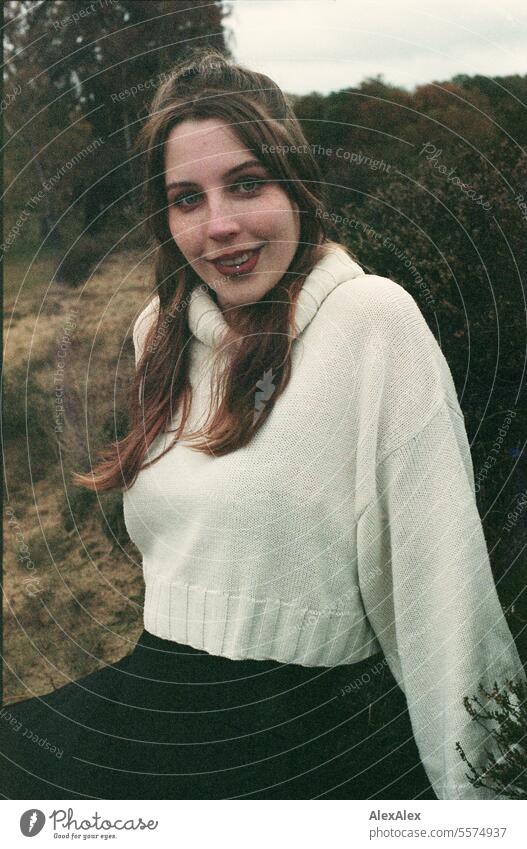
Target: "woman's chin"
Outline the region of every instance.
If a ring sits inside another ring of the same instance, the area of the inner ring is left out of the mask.
[[[219,305],[224,309],[229,307],[242,306],[262,299],[270,290],[275,285],[276,281],[268,283],[258,279],[253,275],[243,275],[237,278],[235,277],[225,279],[225,283],[218,285],[218,281],[216,281],[214,287]]]

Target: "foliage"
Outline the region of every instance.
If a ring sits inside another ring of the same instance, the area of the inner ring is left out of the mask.
[[[222,24],[229,10],[219,1],[193,6],[183,0],[114,0],[103,7],[80,0],[57,0],[51,3],[26,0],[5,3],[5,89],[19,91],[6,111],[7,233],[24,211],[32,217],[24,225],[25,239],[56,239],[64,226],[71,227],[71,216],[81,233],[87,229],[93,234],[116,229],[115,224],[134,203],[138,172],[131,145],[146,105],[162,75],[187,51],[189,45],[210,43],[228,52]],[[40,199],[37,194],[50,183]]]
[[[101,262],[106,259],[113,249],[113,239],[110,233],[100,233],[95,236],[84,234],[71,246],[60,260],[56,273],[56,281],[74,288],[84,283]]]
[[[471,717],[489,733],[497,746],[500,756],[496,757],[492,752],[488,752],[488,764],[484,770],[474,768],[459,742],[456,747],[470,771],[468,778],[475,787],[488,787],[502,796],[513,799],[527,799],[527,688],[525,684],[509,681],[506,686],[499,689],[496,682],[494,689],[490,692],[480,685],[480,692],[485,699],[485,706],[478,697],[465,698],[465,706]],[[485,724],[490,721],[491,727]]]

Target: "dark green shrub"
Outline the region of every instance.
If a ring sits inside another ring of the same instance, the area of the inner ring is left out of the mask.
[[[55,274],[56,281],[73,288],[83,284],[101,261],[105,258],[107,253],[113,248],[114,240],[103,234],[95,236],[84,234],[72,246],[66,249]]]

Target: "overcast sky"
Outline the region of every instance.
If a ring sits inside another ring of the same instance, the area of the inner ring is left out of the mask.
[[[360,83],[365,77],[383,74],[385,81],[411,89],[419,83],[448,80],[457,73],[490,75],[527,74],[527,3],[523,0],[424,0],[418,3],[407,0],[256,0],[232,0],[233,11],[228,24],[234,31],[233,52],[237,60],[267,74],[288,92],[298,94],[316,91],[324,93]]]

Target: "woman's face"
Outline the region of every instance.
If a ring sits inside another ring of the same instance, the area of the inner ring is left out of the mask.
[[[300,234],[299,212],[279,183],[263,181],[272,179],[265,166],[258,161],[256,153],[246,148],[227,124],[219,119],[212,118],[199,120],[184,120],[171,131],[165,147],[165,181],[170,232],[182,254],[198,275],[217,295],[219,305],[223,310],[259,300],[280,280],[287,270],[296,252]]]

